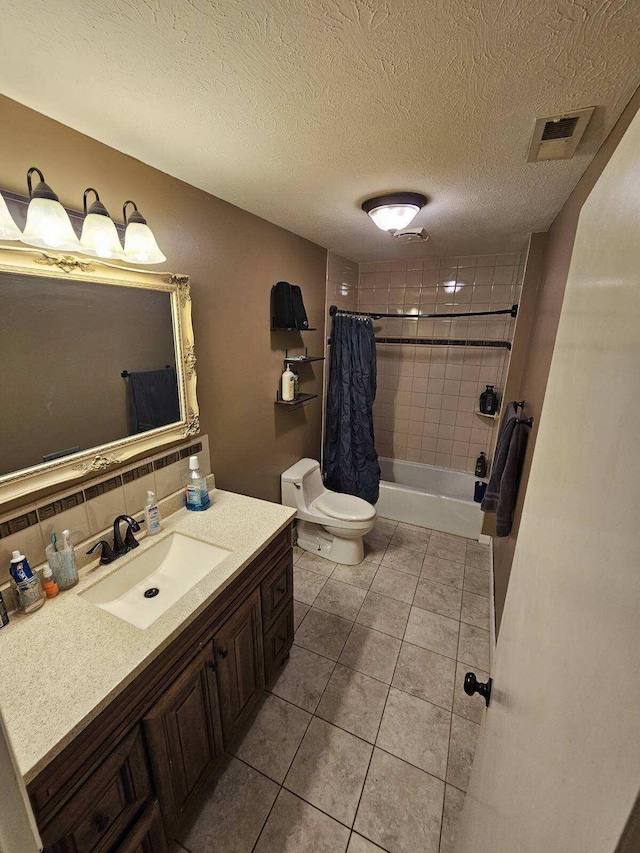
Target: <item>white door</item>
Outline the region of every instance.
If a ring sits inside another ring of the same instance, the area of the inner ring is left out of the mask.
[[[43,849],[36,826],[35,819],[30,806],[27,793],[17,766],[1,712],[0,713],[0,853],[37,853]]]
[[[581,213],[494,665],[493,697],[481,731],[457,848],[462,853],[613,853],[640,789],[640,114],[624,136]]]

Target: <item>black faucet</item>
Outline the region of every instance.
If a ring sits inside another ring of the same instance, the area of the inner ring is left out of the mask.
[[[113,526],[113,549],[106,540],[101,540],[85,553],[90,554],[100,546],[101,546],[100,564],[108,564],[124,554],[135,548],[139,545],[133,534],[140,530],[140,525],[135,519],[128,515],[124,514],[116,517]],[[127,521],[127,527],[124,542],[121,535],[120,526],[121,521]]]

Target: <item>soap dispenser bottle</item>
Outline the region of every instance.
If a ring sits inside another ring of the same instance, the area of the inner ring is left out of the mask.
[[[286,368],[282,375],[281,384],[281,399],[286,402],[290,402],[294,400],[295,396],[295,375],[291,368],[291,365],[287,363]]]
[[[487,385],[485,391],[480,395],[479,402],[479,410],[482,414],[491,415],[496,414],[498,407],[498,396],[494,389],[494,385]]]
[[[154,535],[160,532],[162,528],[160,514],[158,505],[155,499],[155,493],[151,490],[147,490],[147,500],[145,510],[145,518],[147,533],[149,536]]]
[[[189,458],[189,478],[186,487],[186,509],[192,511],[204,511],[210,507],[210,499],[207,487],[205,475],[200,470],[198,456],[194,455]]]

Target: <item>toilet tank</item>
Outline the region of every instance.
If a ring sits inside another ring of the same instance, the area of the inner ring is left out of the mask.
[[[281,482],[282,504],[295,508],[308,506],[321,494],[325,491],[322,481],[319,464],[316,460],[305,458],[298,461],[281,475]]]

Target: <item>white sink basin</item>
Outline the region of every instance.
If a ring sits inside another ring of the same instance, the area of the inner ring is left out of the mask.
[[[119,569],[80,595],[86,600],[139,628],[147,628],[223,560],[227,557],[230,551],[196,540],[178,533],[173,533],[133,558]]]

